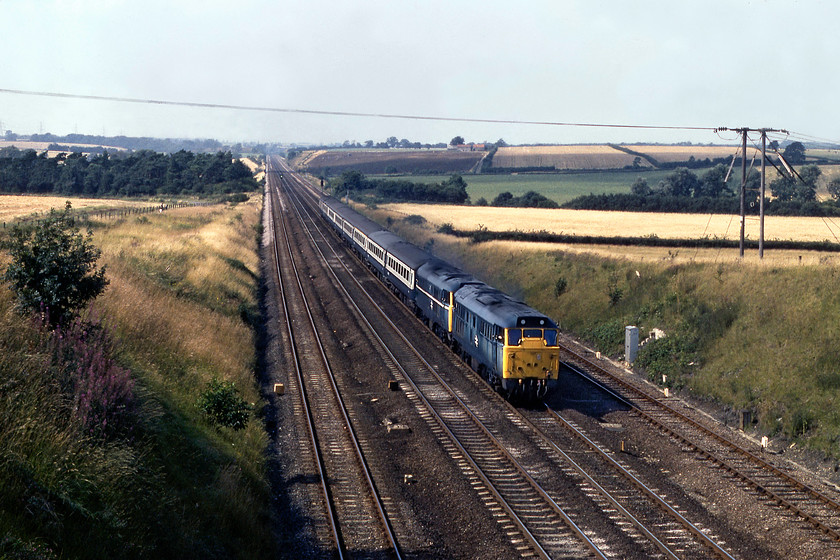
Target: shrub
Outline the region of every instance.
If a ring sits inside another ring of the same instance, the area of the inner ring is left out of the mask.
[[[560,297],[564,293],[566,292],[567,288],[567,280],[563,277],[559,277],[555,284],[554,293],[556,297]]]
[[[455,230],[453,225],[450,221],[446,223],[442,224],[438,227],[438,233],[447,234],[454,234]]]
[[[412,225],[422,225],[426,223],[426,219],[423,216],[415,214],[411,214],[402,219],[405,222]]]
[[[624,341],[624,321],[620,319],[602,322],[591,328],[584,329],[584,336],[594,344],[596,348],[603,352],[610,354],[616,354],[622,346]]]
[[[213,425],[218,425],[238,430],[244,429],[248,423],[252,407],[240,397],[234,383],[229,381],[221,381],[215,378],[209,382],[207,387],[198,399],[197,407]]]

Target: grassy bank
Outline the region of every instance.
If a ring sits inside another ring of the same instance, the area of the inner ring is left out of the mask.
[[[211,379],[232,381],[244,399],[260,410],[259,396],[254,374],[256,364],[252,326],[257,320],[258,263],[256,237],[261,201],[257,195],[245,204],[182,209],[94,224],[95,244],[100,247],[110,285],[91,307],[88,317],[97,319],[113,334],[116,362],[131,371],[134,399],[128,422],[118,434],[107,438],[84,429],[74,418],[50,368],[44,337],[30,321],[11,312],[11,294],[0,290],[0,487],[0,557],[52,558],[159,557],[215,558],[271,556],[272,540],[268,514],[269,493],[263,453],[267,442],[261,422],[253,415],[243,431],[213,426],[195,405]]]
[[[670,258],[612,257],[539,245],[497,241],[476,244],[439,234],[428,224],[415,225],[395,215],[392,229],[419,245],[424,246],[555,318],[564,330],[587,340],[596,348],[615,357],[622,357],[625,325],[638,325],[642,340],[655,328],[667,335],[642,347],[636,366],[659,384],[664,374],[670,387],[679,387],[732,408],[753,410],[759,432],[785,437],[840,458],[840,375],[834,350],[840,343],[840,295],[836,288],[840,270],[832,260],[808,260],[814,264],[778,266],[724,259],[720,262],[677,262]],[[384,223],[385,210],[375,212]]]

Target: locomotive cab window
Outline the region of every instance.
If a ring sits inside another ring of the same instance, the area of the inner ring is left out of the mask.
[[[524,338],[543,338],[543,333],[542,329],[524,329],[523,334]]]
[[[544,333],[545,346],[558,346],[558,331],[553,329],[545,329]]]
[[[517,346],[520,344],[522,336],[522,329],[508,329],[508,346]]]

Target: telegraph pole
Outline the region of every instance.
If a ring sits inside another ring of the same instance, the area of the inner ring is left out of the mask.
[[[766,183],[765,179],[766,161],[766,129],[761,129],[761,139],[762,153],[761,166],[760,189],[760,200],[759,205],[760,213],[759,240],[759,258],[763,260],[764,252],[764,241],[765,191],[765,187]]]
[[[747,171],[746,162],[747,138],[749,132],[757,132],[761,133],[762,150],[759,211],[760,215],[759,240],[759,257],[763,259],[764,239],[764,212],[766,157],[766,138],[767,132],[779,132],[788,135],[788,131],[781,129],[762,128],[760,129],[744,127],[734,129],[725,127],[716,128],[714,132],[731,130],[740,133],[742,138],[742,172],[740,194],[740,232],[739,255],[742,259],[744,255],[746,204],[746,185]]]
[[[747,175],[746,170],[746,157],[748,128],[741,129],[742,139],[742,172],[740,194],[740,231],[739,254],[740,259],[744,257],[745,227],[745,217],[746,179]]]

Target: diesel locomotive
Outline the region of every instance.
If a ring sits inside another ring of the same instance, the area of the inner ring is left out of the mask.
[[[400,297],[431,330],[496,390],[510,400],[529,402],[541,399],[557,384],[559,367],[558,327],[550,318],[399,237],[332,197],[322,195],[319,205],[322,216],[391,290]]]

